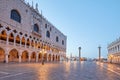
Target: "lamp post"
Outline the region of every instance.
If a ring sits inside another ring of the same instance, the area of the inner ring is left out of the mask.
[[[81,61],[81,47],[77,48],[79,49],[79,61]]]
[[[99,61],[101,61],[101,46],[98,47],[99,57]]]

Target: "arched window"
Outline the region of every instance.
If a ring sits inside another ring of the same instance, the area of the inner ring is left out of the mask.
[[[39,28],[37,24],[34,24],[34,30],[35,32],[39,32]]]
[[[50,32],[48,30],[46,33],[46,37],[50,38]]]
[[[62,40],[62,45],[64,45],[64,40]]]
[[[47,24],[45,24],[45,28],[47,28]]]
[[[11,19],[12,19],[20,23],[21,23],[21,17],[18,11],[16,10],[11,10]]]
[[[56,40],[56,42],[59,42],[59,39],[57,35]]]

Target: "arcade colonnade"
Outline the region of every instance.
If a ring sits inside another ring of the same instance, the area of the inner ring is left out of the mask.
[[[10,27],[4,26],[0,24],[0,62],[7,62],[5,63],[12,62],[39,62],[43,60],[46,61],[57,61],[64,60],[65,58],[65,53],[62,49],[56,48],[57,47],[51,45],[51,44],[39,39],[38,38],[33,36],[26,33],[24,33],[15,29],[11,29]]]

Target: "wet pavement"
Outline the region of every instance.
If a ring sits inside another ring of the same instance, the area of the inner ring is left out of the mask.
[[[50,63],[46,63],[43,65],[40,63],[22,63],[14,64],[16,63],[2,64],[1,62],[0,67],[0,80],[120,80],[120,65],[111,64],[95,62],[89,62],[91,61],[83,62],[78,62],[72,61],[70,62],[58,62]]]

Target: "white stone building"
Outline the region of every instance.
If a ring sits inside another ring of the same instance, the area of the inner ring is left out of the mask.
[[[120,39],[118,39],[116,40],[110,44],[108,46],[108,62],[113,63],[120,63]]]
[[[39,62],[43,60],[48,61],[58,61],[63,60],[66,56],[66,43],[67,37],[62,33],[53,25],[39,13],[37,6],[37,4],[35,9],[23,0],[0,0],[0,62],[7,62],[5,63],[12,62]]]

